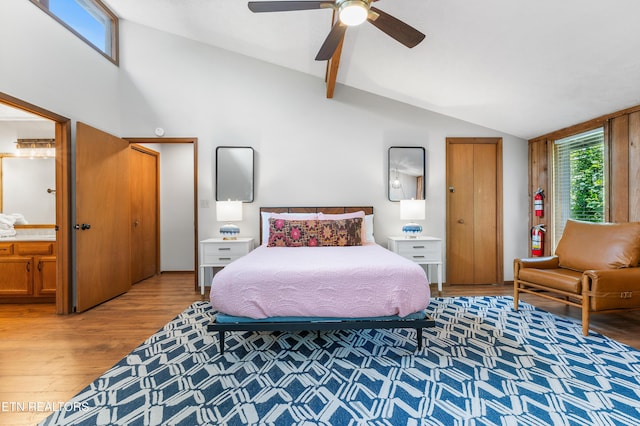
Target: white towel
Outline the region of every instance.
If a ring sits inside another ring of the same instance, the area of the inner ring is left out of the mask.
[[[1,229],[0,227],[0,238],[5,237],[11,237],[16,235],[16,230],[12,228],[8,229]]]
[[[13,229],[13,227],[16,221],[16,219],[13,215],[1,214],[0,215],[0,230],[8,230]]]
[[[15,224],[23,225],[28,224],[28,223],[23,214],[18,213],[14,213],[9,216],[13,216],[15,219]]]
[[[8,214],[4,214],[0,213],[0,229],[5,231],[9,230],[13,230],[13,234],[9,236],[15,235],[14,224],[28,224],[23,214],[18,213]],[[8,236],[6,235],[0,235],[1,236]]]

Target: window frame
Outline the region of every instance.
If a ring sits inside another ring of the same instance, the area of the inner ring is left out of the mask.
[[[549,154],[551,178],[549,183],[552,190],[551,196],[552,210],[553,212],[551,221],[552,223],[551,229],[547,228],[547,236],[553,252],[555,249],[562,233],[557,226],[556,219],[560,213],[556,204],[557,190],[557,160],[556,156],[557,142],[592,132],[599,129],[602,129],[603,151],[602,163],[604,184],[603,182],[603,222],[608,222],[610,189],[609,184],[609,158],[608,135],[608,126],[604,123],[599,123],[593,125],[568,134],[564,134],[550,140],[550,145]]]
[[[28,0],[67,29],[88,45],[110,61],[116,65],[119,65],[119,18],[100,0],[85,0],[92,3],[103,13],[104,13],[111,23],[110,38],[110,53],[104,52],[62,19],[49,10],[49,0]]]

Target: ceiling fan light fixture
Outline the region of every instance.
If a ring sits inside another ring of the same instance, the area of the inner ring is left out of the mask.
[[[339,19],[344,25],[351,26],[356,26],[361,24],[367,20],[368,14],[368,3],[363,0],[344,0],[339,7]]]

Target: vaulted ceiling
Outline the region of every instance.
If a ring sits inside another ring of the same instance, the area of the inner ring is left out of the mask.
[[[612,112],[640,104],[640,0],[529,0],[379,0],[374,6],[422,31],[427,38],[415,48],[408,49],[369,23],[347,29],[340,61],[334,98],[339,99],[342,84],[525,138],[530,138]],[[326,63],[313,60],[332,26],[331,9],[272,13],[251,13],[245,0],[103,0],[120,18],[316,76],[319,84],[324,84]]]

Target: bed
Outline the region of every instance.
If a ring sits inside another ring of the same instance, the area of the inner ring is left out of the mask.
[[[300,331],[412,328],[416,330],[418,351],[422,346],[422,328],[434,326],[434,322],[425,312],[430,299],[429,285],[424,270],[417,264],[385,249],[373,242],[373,207],[327,207],[277,208],[261,207],[261,244],[253,251],[228,265],[213,277],[210,298],[216,314],[207,327],[210,332],[219,332],[219,353],[224,353],[225,333],[233,331]]]

